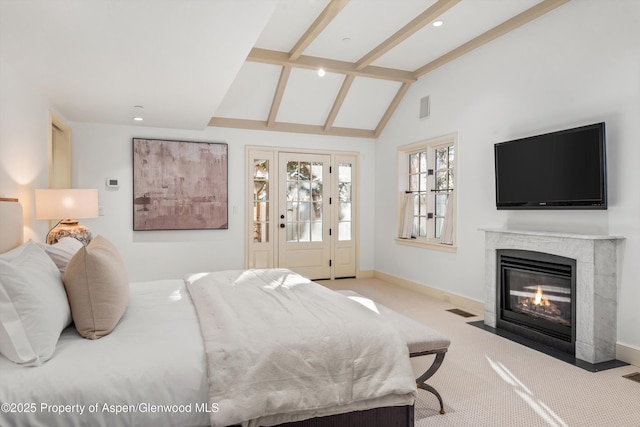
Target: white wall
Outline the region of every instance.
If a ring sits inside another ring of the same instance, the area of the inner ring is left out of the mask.
[[[373,210],[375,141],[367,139],[342,138],[216,128],[209,128],[202,131],[191,131],[129,126],[119,126],[79,123],[72,123],[72,181],[74,186],[99,188],[99,200],[105,216],[81,221],[95,233],[103,235],[115,243],[124,257],[130,278],[135,281],[165,278],[179,278],[190,272],[244,268],[245,218],[244,210],[245,168],[245,146],[250,145],[360,152],[361,215],[360,270],[373,270]],[[132,137],[157,138],[228,143],[229,153],[229,230],[168,231],[132,231]],[[105,186],[105,178],[118,178],[121,185],[117,191],[108,191]]]
[[[28,83],[7,63],[0,56],[0,197],[18,198],[23,206],[25,229],[25,239],[44,240],[48,231],[48,221],[35,221],[34,194],[33,188],[47,188],[48,181],[49,101]]]
[[[618,341],[640,347],[640,312],[637,308],[640,292],[640,194],[637,188],[640,177],[640,143],[640,88],[640,3],[636,1],[617,1],[581,0],[568,3],[534,22],[432,72],[413,85],[376,145],[377,182],[375,259],[376,270],[483,302],[484,260],[484,228],[509,228],[619,235],[627,237],[620,251]],[[497,211],[495,207],[493,144],[512,139],[602,121],[607,123],[609,209],[605,211]],[[458,131],[458,250],[455,254],[398,245],[394,241],[396,209],[397,181],[394,168],[389,168],[389,159],[395,159],[397,146]],[[418,120],[419,98],[431,96],[431,118]]]

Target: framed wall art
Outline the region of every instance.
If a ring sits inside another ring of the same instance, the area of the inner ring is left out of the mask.
[[[133,138],[133,227],[134,231],[160,230],[228,229],[228,145],[223,143],[197,142]]]

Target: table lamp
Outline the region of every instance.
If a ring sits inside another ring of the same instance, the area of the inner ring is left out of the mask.
[[[54,244],[63,237],[72,237],[87,245],[92,239],[91,232],[78,222],[78,218],[92,218],[98,216],[98,189],[78,189],[35,189],[36,220],[59,220],[58,224],[51,229],[46,237],[47,244]]]

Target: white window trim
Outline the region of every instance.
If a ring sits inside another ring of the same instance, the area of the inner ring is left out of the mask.
[[[398,159],[398,170],[397,177],[398,181],[396,227],[396,236],[398,227],[400,222],[401,202],[400,195],[409,190],[408,175],[409,165],[408,158],[410,154],[419,151],[435,151],[435,149],[444,146],[454,146],[455,153],[454,180],[454,188],[453,197],[457,198],[458,190],[457,181],[459,160],[459,156],[457,143],[458,137],[457,132],[398,147],[397,151]],[[440,243],[439,238],[433,238],[419,237],[410,239],[396,238],[396,242],[403,245],[433,249],[448,252],[457,252],[457,211],[454,216],[453,235],[453,245]],[[433,202],[430,197],[428,203],[429,209],[427,210],[432,212],[431,206]],[[434,182],[430,181],[429,187],[432,188]],[[431,227],[430,222],[427,226]],[[428,177],[432,180],[434,177]]]

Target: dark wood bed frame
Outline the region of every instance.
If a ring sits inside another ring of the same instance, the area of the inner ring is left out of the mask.
[[[365,410],[314,418],[301,421],[291,422],[280,424],[274,427],[414,427],[414,405],[409,405],[405,406],[376,408]],[[238,424],[230,427],[240,427]]]
[[[414,427],[414,405],[407,406],[374,408],[369,410],[357,411],[341,414],[282,424],[276,427]]]
[[[280,424],[274,427],[414,427],[414,405],[409,405],[405,406],[376,408],[365,410],[314,418],[301,421],[291,422]],[[230,427],[240,427],[238,424]]]

